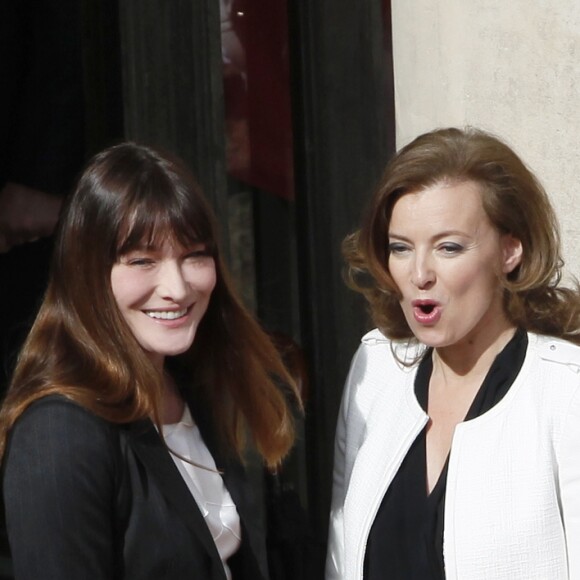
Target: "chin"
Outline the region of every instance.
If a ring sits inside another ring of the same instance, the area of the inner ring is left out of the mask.
[[[165,343],[162,347],[156,348],[151,348],[145,349],[158,356],[165,357],[169,357],[176,356],[182,354],[186,352],[190,349],[192,343],[188,343],[186,344],[169,346]]]
[[[449,345],[448,341],[445,337],[438,335],[435,331],[431,332],[425,329],[420,329],[419,331],[413,333],[416,339],[422,344],[428,347],[433,348],[439,348],[444,347]]]
[[[164,353],[165,355],[170,357],[173,356],[177,356],[186,352],[190,349],[191,345],[190,343],[189,345],[173,349],[169,349],[168,351]]]

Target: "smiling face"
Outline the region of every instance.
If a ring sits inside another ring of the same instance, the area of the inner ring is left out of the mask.
[[[207,309],[216,281],[216,271],[214,259],[207,253],[205,244],[198,244],[185,248],[173,241],[164,241],[159,247],[134,249],[120,256],[111,271],[111,285],[113,294],[120,311],[138,342],[160,369],[166,356],[173,356],[187,351],[192,344],[199,325]]]
[[[510,235],[502,234],[491,224],[484,210],[478,186],[471,181],[448,185],[444,183],[425,190],[404,194],[394,204],[389,227],[389,271],[401,294],[400,303],[409,326],[420,342],[436,348],[455,347],[474,343],[485,336],[487,342],[511,326],[504,313],[500,277],[512,271],[521,261],[521,243]]]

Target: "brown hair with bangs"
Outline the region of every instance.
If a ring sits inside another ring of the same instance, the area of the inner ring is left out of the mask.
[[[491,134],[474,128],[447,128],[433,131],[420,136],[398,152],[388,164],[373,197],[361,228],[343,241],[343,250],[348,266],[346,275],[349,285],[367,297],[374,322],[385,335],[393,339],[412,339],[413,335],[406,321],[399,303],[399,291],[388,270],[388,231],[393,206],[401,196],[445,183],[475,182],[479,187],[485,212],[498,231],[510,234],[521,241],[523,250],[522,262],[514,271],[498,281],[503,285],[505,309],[510,320],[516,325],[529,331],[564,338],[580,345],[580,296],[576,281],[571,289],[561,285],[562,260],[558,222],[548,196],[538,180],[511,148]]]
[[[181,161],[143,145],[123,143],[97,154],[86,167],[73,194],[66,200],[59,223],[47,291],[34,324],[19,357],[12,381],[0,414],[0,458],[4,451],[8,434],[17,419],[32,402],[50,394],[62,394],[110,422],[126,423],[150,416],[159,427],[164,379],[139,344],[120,313],[111,289],[111,269],[121,255],[139,246],[157,246],[167,239],[175,240],[185,247],[202,242],[215,261],[216,285],[192,347],[178,358],[189,374],[188,388],[195,389],[195,395],[209,406],[226,448],[242,457],[247,431],[268,467],[277,465],[293,444],[294,432],[289,397],[297,396],[295,386],[270,339],[243,306],[233,291],[217,245],[215,219],[194,178]]]

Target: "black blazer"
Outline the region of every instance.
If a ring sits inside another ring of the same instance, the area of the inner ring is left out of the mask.
[[[6,507],[6,518],[16,580],[104,580],[119,579],[142,580],[225,580],[226,576],[219,555],[200,510],[151,421],[142,421],[124,426],[109,423],[62,397],[49,396],[33,404],[18,420],[11,435],[3,465],[3,490]],[[224,479],[225,484],[237,507],[242,523],[243,540],[240,550],[230,561],[234,579],[264,580],[268,577],[264,540],[243,468],[237,461],[225,459],[217,450],[213,436],[204,419],[189,403],[192,413]]]

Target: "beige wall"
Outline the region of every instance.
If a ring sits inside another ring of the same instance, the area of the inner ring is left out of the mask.
[[[508,142],[537,174],[552,198],[561,222],[565,257],[569,272],[580,277],[580,0],[392,0],[392,9],[397,136],[398,148],[424,131],[441,126],[469,124],[490,130]]]

